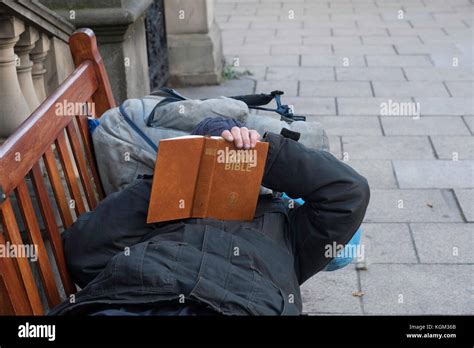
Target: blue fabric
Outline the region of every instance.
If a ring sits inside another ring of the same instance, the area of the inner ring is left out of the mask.
[[[229,130],[236,126],[237,127],[242,127],[242,124],[238,121],[234,119],[222,117],[207,117],[196,125],[196,126],[191,133],[193,135],[201,135],[220,136],[224,130]]]
[[[360,239],[362,231],[359,227],[349,242],[345,245],[345,249],[339,255],[332,259],[330,263],[325,267],[324,271],[334,271],[342,268],[348,265],[353,261],[354,257],[347,257],[344,255],[351,255],[348,249],[355,249],[360,243]],[[305,203],[303,199],[299,198],[297,199],[293,199],[293,201],[301,205]],[[288,199],[292,199],[284,193],[282,197]]]
[[[88,118],[88,127],[90,134],[92,134],[96,128],[100,125],[100,121],[97,119],[92,118]]]

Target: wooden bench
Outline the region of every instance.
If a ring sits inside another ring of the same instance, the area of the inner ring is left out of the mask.
[[[5,251],[9,246],[34,245],[39,255],[35,265],[41,281],[35,282],[31,261],[24,257],[0,257],[0,315],[41,315],[62,301],[61,297],[69,296],[77,291],[68,273],[60,235],[61,227],[68,228],[78,216],[95,207],[104,194],[97,169],[86,116],[56,115],[56,103],[94,103],[96,118],[115,105],[107,74],[97,47],[95,35],[90,29],[80,29],[70,37],[69,43],[76,69],[19,127],[0,147],[0,246]],[[13,201],[17,201],[28,240],[23,241],[18,222],[14,212]],[[53,263],[57,268],[62,285],[54,278]],[[48,257],[46,244],[50,245],[54,257]],[[38,203],[40,214],[36,214],[32,198]],[[55,214],[59,213],[62,224],[56,221]],[[53,200],[47,192],[50,187],[54,195]],[[45,228],[45,234],[40,229],[40,220]],[[45,294],[46,302],[41,300],[41,293]],[[43,235],[47,237],[48,243],[43,240]],[[34,190],[29,189],[28,184],[32,185]]]

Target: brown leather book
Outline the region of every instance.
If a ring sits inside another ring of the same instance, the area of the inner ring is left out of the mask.
[[[223,220],[253,220],[259,193],[268,150],[268,142],[259,142],[254,149],[237,149],[234,144],[226,141],[220,137],[185,136],[160,141],[153,181],[147,221],[149,223],[189,218],[213,218]]]

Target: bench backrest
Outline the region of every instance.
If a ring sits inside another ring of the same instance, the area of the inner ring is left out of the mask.
[[[93,105],[96,117],[115,105],[108,78],[98,50],[94,33],[89,29],[79,29],[70,38],[69,43],[76,69],[21,125],[0,147],[0,247],[5,251],[20,250],[21,245],[34,245],[37,251],[37,260],[34,264],[41,281],[35,282],[30,260],[24,257],[0,257],[0,314],[39,315],[44,314],[44,308],[50,308],[61,302],[61,287],[67,297],[75,292],[76,288],[67,271],[60,235],[61,225],[67,229],[78,216],[93,208],[104,195],[96,165],[86,117],[63,113],[58,115],[59,105]],[[17,202],[27,239],[23,241],[13,203]],[[62,284],[56,284],[52,265],[56,266]],[[44,243],[40,220],[44,226],[49,243]],[[54,257],[49,259],[47,249],[50,245]],[[45,294],[46,303],[42,303],[40,293]],[[59,215],[62,224],[57,222],[55,215]],[[40,209],[35,209],[34,200]],[[51,188],[53,199],[48,192]],[[44,288],[39,292],[38,285]]]

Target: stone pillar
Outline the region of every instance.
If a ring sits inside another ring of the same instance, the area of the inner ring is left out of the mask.
[[[109,0],[105,1],[89,0],[40,0],[40,2],[50,8],[77,28],[86,27],[90,28],[94,31],[97,38],[98,46],[105,65],[116,101],[120,103],[127,98],[140,97],[149,93],[150,89],[149,82],[146,38],[144,18],[148,7],[152,4],[153,0]]]
[[[15,66],[17,61],[17,57],[14,52],[14,47],[18,40],[21,33],[25,30],[23,22],[12,16],[6,14],[0,13],[0,105],[1,109],[0,116],[0,138],[6,138],[29,116],[30,110],[21,90]]]
[[[170,77],[169,84],[176,86],[216,84],[220,83],[223,65],[222,42],[221,33],[214,17],[214,0],[165,0],[165,16],[167,35],[170,70]]]
[[[39,104],[39,103],[33,83],[32,74],[32,68],[33,64],[30,59],[29,54],[32,49],[33,49],[36,42],[39,38],[39,34],[37,30],[29,26],[27,26],[21,35],[19,40],[15,46],[14,51],[18,55],[20,63],[17,69],[18,77],[21,89],[31,112],[35,110]]]
[[[45,82],[46,94],[49,95],[74,71],[74,64],[70,50],[69,45],[55,37],[51,37],[50,42],[50,49],[43,64],[46,69],[46,73],[44,76]]]
[[[99,49],[108,73],[114,96],[117,101],[121,102],[129,98],[133,98],[142,97],[150,93],[150,87],[148,69],[148,62],[144,16],[142,16],[134,22],[120,30],[116,27],[111,26],[96,32],[99,44]]]
[[[30,52],[30,57],[33,63],[32,73],[33,81],[34,86],[38,100],[40,103],[46,99],[46,92],[45,87],[44,76],[46,72],[44,65],[45,60],[50,47],[49,42],[47,35],[43,33],[40,37],[31,53]]]

